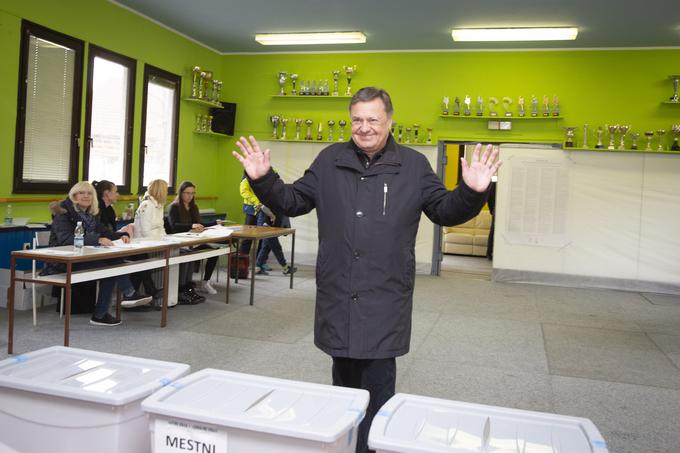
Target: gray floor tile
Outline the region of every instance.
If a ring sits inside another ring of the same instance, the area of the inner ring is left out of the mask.
[[[668,453],[677,451],[680,444],[680,430],[678,426],[678,414],[680,406],[680,391],[645,386],[554,376],[551,381],[554,394],[554,411],[557,413],[588,418],[594,422],[609,445],[609,451],[613,453]]]
[[[544,373],[548,371],[540,325],[532,322],[507,320],[497,320],[445,315],[441,315],[428,337],[417,352],[419,358],[437,361],[444,361],[484,367],[531,373]]]
[[[680,372],[649,338],[643,333],[546,324],[543,327],[550,371],[554,375],[580,377],[613,382],[629,383],[680,389]]]
[[[529,410],[552,411],[552,392],[548,375],[527,373],[475,366],[465,364],[416,359],[411,364],[405,376],[397,381],[397,391],[446,399]]]

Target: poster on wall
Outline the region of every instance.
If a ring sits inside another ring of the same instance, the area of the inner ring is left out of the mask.
[[[509,200],[508,213],[502,234],[509,244],[518,245],[554,247],[562,248],[570,242],[567,233],[567,215],[569,191],[569,169],[565,167],[563,162],[549,158],[512,156],[504,165],[503,177],[509,179]]]

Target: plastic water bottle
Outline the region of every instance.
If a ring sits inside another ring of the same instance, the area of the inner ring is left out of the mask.
[[[74,231],[74,251],[79,254],[82,254],[84,245],[84,236],[85,232],[81,221],[78,221],[76,227]]]
[[[13,220],[12,213],[12,205],[10,204],[8,204],[6,208],[6,212],[4,220],[4,222],[7,226],[8,225],[12,224]]]

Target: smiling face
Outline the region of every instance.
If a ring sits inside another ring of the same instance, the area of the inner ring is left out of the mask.
[[[379,97],[366,102],[357,102],[351,106],[350,115],[352,130],[352,138],[356,145],[370,157],[382,149],[385,145],[387,141],[392,123],[391,117],[387,115],[383,101]]]
[[[81,190],[75,193],[75,202],[83,211],[87,211],[92,204],[94,196],[94,192],[87,190]]]

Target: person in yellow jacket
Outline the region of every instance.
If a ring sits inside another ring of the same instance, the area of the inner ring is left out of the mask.
[[[243,200],[243,211],[245,215],[244,225],[257,225],[257,217],[260,212],[261,204],[258,198],[254,193],[247,179],[244,174],[239,187],[240,194]],[[251,242],[249,239],[248,241],[243,241],[240,248],[240,253],[247,254],[250,252]]]

